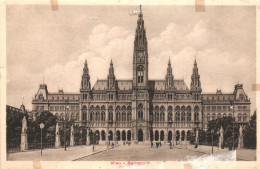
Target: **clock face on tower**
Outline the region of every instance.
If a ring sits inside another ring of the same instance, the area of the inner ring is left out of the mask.
[[[142,58],[143,56],[143,52],[139,52],[138,55],[138,57]]]

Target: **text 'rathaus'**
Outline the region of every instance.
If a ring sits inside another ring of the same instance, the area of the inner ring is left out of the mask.
[[[34,113],[39,112],[44,110],[48,110],[54,114],[60,119],[74,120],[76,124],[83,126],[89,131],[97,132],[100,142],[110,140],[116,139],[120,141],[148,141],[153,140],[170,141],[174,139],[177,141],[182,137],[189,139],[194,128],[206,129],[209,121],[218,118],[228,116],[235,116],[236,123],[248,123],[250,112],[250,101],[248,97],[244,92],[242,84],[236,84],[233,92],[224,95],[219,89],[216,93],[208,94],[203,94],[200,81],[200,77],[197,64],[195,59],[192,71],[190,89],[187,86],[183,80],[176,80],[173,75],[170,61],[169,61],[165,78],[161,80],[148,80],[148,56],[146,32],[144,25],[143,15],[140,8],[134,42],[133,63],[133,80],[120,80],[115,77],[112,60],[108,72],[107,79],[97,81],[91,89],[89,71],[87,61],[85,61],[81,83],[81,88],[79,93],[64,93],[62,89],[57,93],[49,93],[45,84],[41,84],[39,89],[32,102]],[[231,111],[231,101],[233,105],[233,109]]]

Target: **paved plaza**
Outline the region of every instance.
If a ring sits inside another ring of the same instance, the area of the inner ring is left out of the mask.
[[[170,149],[168,144],[162,144],[162,146],[158,148],[151,148],[149,143],[141,143],[137,144],[125,145],[120,145],[116,147],[107,149],[107,146],[103,145],[95,145],[95,151],[93,152],[93,146],[82,146],[68,147],[66,151],[64,151],[64,148],[54,149],[44,149],[42,157],[40,154],[40,150],[36,150],[23,152],[13,153],[8,154],[7,160],[14,161],[26,161],[30,160],[35,161],[177,161],[175,160],[182,161],[189,160],[189,159],[203,156],[207,154],[211,155],[212,147],[210,146],[204,146],[200,145],[197,149],[192,145],[178,145],[171,149]],[[236,160],[241,161],[252,161],[256,160],[256,150],[241,149],[236,151]],[[213,154],[217,155],[225,153],[230,153],[227,148],[219,151],[217,147],[213,147]]]

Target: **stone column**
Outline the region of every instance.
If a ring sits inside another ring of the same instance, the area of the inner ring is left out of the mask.
[[[55,136],[56,134],[55,139],[55,148],[60,148],[60,136],[59,129],[59,125],[57,122],[56,127],[56,131]]]
[[[164,130],[164,134],[165,132],[164,137],[164,144],[166,144],[166,140],[168,140],[168,134],[166,130]]]
[[[73,147],[74,145],[74,129],[72,124],[71,128],[70,139],[70,146]]]
[[[109,136],[109,131],[107,127],[106,136],[106,144],[109,144],[109,137],[108,134]]]
[[[238,146],[239,150],[240,148],[244,148],[243,137],[243,130],[242,125],[240,125],[239,134],[239,141]]]
[[[195,143],[198,144],[199,144],[199,132],[197,127],[196,132]]]
[[[22,126],[21,141],[21,151],[23,151],[28,150],[27,135],[27,121],[25,117],[25,115],[22,121]]]

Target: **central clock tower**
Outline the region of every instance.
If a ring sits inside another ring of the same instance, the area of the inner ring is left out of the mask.
[[[147,44],[146,31],[144,27],[144,23],[142,11],[140,5],[140,11],[139,16],[137,22],[137,26],[136,31],[134,44],[133,61],[133,88],[138,89],[146,89],[148,86],[148,57]]]

